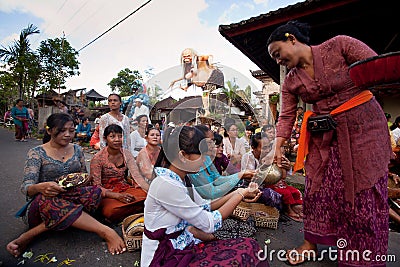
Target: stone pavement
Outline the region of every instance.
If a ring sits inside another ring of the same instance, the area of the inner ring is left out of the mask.
[[[31,139],[25,143],[14,142],[13,133],[0,127],[0,206],[2,210],[2,218],[0,222],[0,266],[53,267],[69,266],[84,267],[108,266],[113,267],[128,267],[139,266],[140,258],[140,251],[128,252],[113,256],[108,253],[106,243],[100,238],[94,234],[74,229],[58,232],[48,232],[42,235],[29,245],[27,251],[31,251],[34,256],[30,259],[26,259],[22,265],[22,257],[15,259],[5,249],[7,243],[15,238],[27,229],[25,225],[21,220],[13,216],[23,205],[25,200],[19,189],[22,176],[25,157],[28,150],[37,145],[41,144],[41,140],[35,140]],[[277,259],[277,251],[293,248],[300,244],[303,239],[303,224],[286,219],[282,217],[279,222],[277,229],[258,228],[257,239],[262,247],[267,250],[272,257],[268,259],[271,267],[288,266]],[[396,232],[390,232],[389,253],[397,257],[398,261],[386,265],[390,267],[400,266],[400,234]],[[324,256],[324,261],[306,263],[302,266],[314,267],[319,266],[329,267],[338,265]],[[47,264],[48,260],[35,261],[36,257],[47,254],[49,259],[55,257],[57,262]],[[301,175],[295,175],[287,179],[291,182],[301,184],[303,179]],[[121,225],[114,225],[114,229],[121,235]],[[87,153],[85,155],[88,165],[93,154]],[[319,246],[319,251],[329,248],[325,246]]]

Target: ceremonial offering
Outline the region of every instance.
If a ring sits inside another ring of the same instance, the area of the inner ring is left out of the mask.
[[[134,214],[127,217],[123,220],[122,225],[122,232],[124,240],[126,244],[128,252],[129,251],[134,251],[140,249],[142,245],[142,239],[144,228],[144,216],[143,212],[138,214]]]
[[[62,187],[68,189],[66,188],[70,188],[87,184],[89,181],[89,174],[87,173],[71,173],[62,176],[57,179],[56,182]]]
[[[349,68],[349,73],[350,77],[357,86],[364,87],[371,87],[386,84],[396,83],[400,82],[400,51],[397,51],[376,56],[363,60],[353,63]]]

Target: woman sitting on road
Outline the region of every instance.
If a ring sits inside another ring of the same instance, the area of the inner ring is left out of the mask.
[[[155,128],[150,128],[145,132],[145,137],[147,144],[144,148],[142,148],[137,157],[136,161],[140,172],[149,184],[153,178],[153,169],[161,149],[160,145],[161,143],[161,133],[159,129]]]
[[[24,170],[24,175],[21,190],[29,202],[24,209],[20,210],[19,215],[25,217],[30,229],[11,242],[6,247],[9,253],[16,257],[20,256],[25,250],[30,242],[42,233],[50,230],[57,231],[65,230],[71,226],[83,230],[95,233],[106,240],[110,253],[114,255],[124,252],[126,248],[125,244],[119,235],[112,229],[93,218],[89,213],[95,212],[101,202],[101,189],[95,186],[72,187],[67,190],[54,181],[59,177],[70,173],[86,172],[86,166],[83,152],[80,146],[70,143],[76,134],[72,116],[64,113],[57,113],[49,116],[46,123],[47,130],[43,139],[44,144],[29,150]]]
[[[92,135],[91,130],[91,125],[89,121],[89,118],[83,118],[77,128],[76,132],[77,140],[80,142],[90,142],[90,139]]]
[[[93,184],[98,186],[102,189],[101,212],[104,217],[110,222],[121,222],[126,216],[143,211],[143,203],[146,197],[146,192],[149,187],[139,172],[135,159],[129,151],[122,148],[123,138],[123,130],[119,125],[111,124],[104,129],[104,136],[107,146],[98,152],[91,161],[90,168],[90,174]],[[134,181],[133,187],[127,181],[128,169]]]
[[[131,144],[130,150],[133,156],[136,158],[141,150],[143,148],[146,146],[146,142],[145,135],[148,125],[148,119],[147,115],[139,115],[135,120],[137,123],[137,129],[130,134]]]
[[[255,201],[259,196],[258,188],[241,188],[212,202],[203,199],[197,192],[190,183],[187,174],[198,172],[204,161],[203,153],[208,150],[204,134],[194,127],[184,126],[175,129],[172,133],[169,127],[164,134],[163,147],[156,163],[162,163],[162,168],[156,165],[155,172],[157,176],[151,184],[145,203],[144,219],[145,225],[141,255],[141,266],[197,266],[210,265],[228,266],[232,265],[247,266],[251,263],[255,266],[268,266],[267,261],[261,262],[256,255],[259,250],[258,242],[249,238],[241,238],[225,240],[212,240],[212,233],[221,227],[223,219],[228,217],[242,200]],[[204,240],[208,242],[199,244],[200,240]],[[220,253],[224,251],[229,253]]]

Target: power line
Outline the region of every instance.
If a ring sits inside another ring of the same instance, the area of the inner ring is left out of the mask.
[[[87,44],[78,50],[78,52],[79,52],[88,46],[93,43],[100,38],[110,31],[125,20],[138,11],[146,5],[152,1],[150,0],[149,0],[143,4],[138,8],[134,11],[132,12],[124,18],[110,28],[106,31]]]

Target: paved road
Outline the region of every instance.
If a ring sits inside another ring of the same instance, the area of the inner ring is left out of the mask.
[[[34,266],[50,266],[57,267],[62,261],[67,259],[76,261],[71,262],[71,266],[86,267],[108,266],[113,267],[126,267],[139,266],[140,252],[131,252],[113,256],[108,253],[106,243],[96,235],[75,229],[70,229],[60,232],[47,232],[30,244],[28,250],[33,252],[33,258],[25,260],[25,264],[17,265],[23,258],[15,259],[5,249],[6,244],[27,229],[23,222],[15,218],[14,214],[24,203],[24,198],[19,190],[26,153],[32,147],[41,144],[40,140],[31,140],[25,143],[14,142],[13,133],[0,127],[0,207],[2,211],[2,218],[0,222],[0,266]],[[265,247],[265,241],[269,239],[268,252],[275,256],[270,263],[271,267],[288,266],[277,260],[276,254],[270,251],[292,248],[301,243],[303,236],[303,224],[291,221],[279,220],[278,229],[258,229],[257,238],[261,246]],[[400,266],[400,233],[390,232],[389,254],[396,254],[398,261],[387,265],[391,267]],[[48,253],[51,259],[54,255],[59,260],[55,263],[34,262],[36,256]],[[328,267],[337,265],[327,258],[320,262],[310,262],[303,265],[311,267],[320,266]],[[121,234],[120,226],[116,225],[115,230]],[[87,153],[86,158],[90,161],[91,155]],[[321,246],[320,250],[328,248]]]

